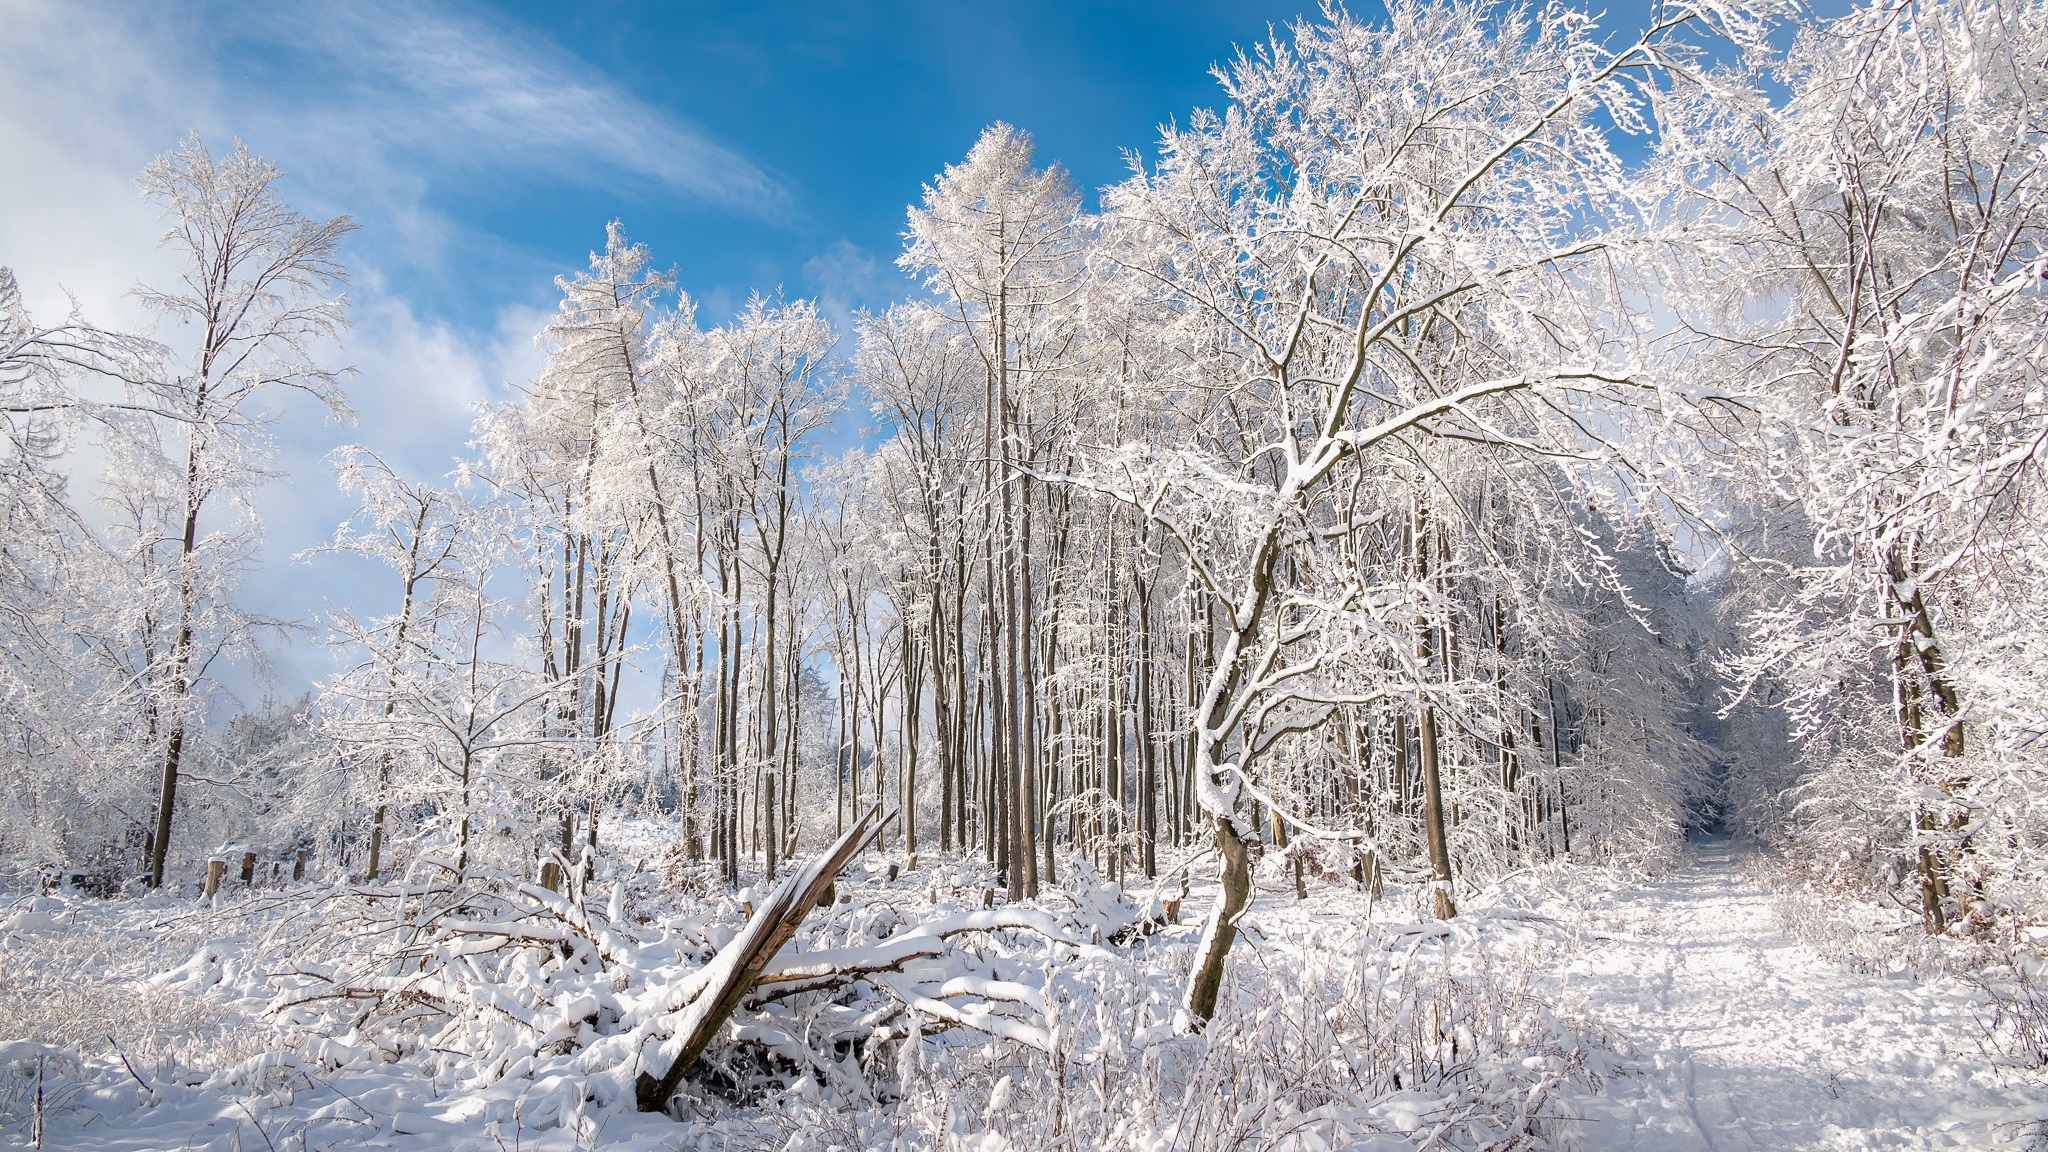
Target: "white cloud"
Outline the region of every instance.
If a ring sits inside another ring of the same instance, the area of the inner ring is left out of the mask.
[[[879,260],[867,250],[845,239],[839,239],[805,262],[803,269],[804,276],[817,292],[819,307],[841,337],[843,347],[848,347],[853,335],[855,314],[862,308],[881,308],[904,295],[909,282],[894,266]]]
[[[174,142],[187,125],[205,125],[214,94],[206,78],[189,74],[175,62],[183,53],[173,26],[96,17],[96,13],[26,0],[0,0],[0,148],[0,263],[15,267],[32,312],[51,321],[68,306],[63,289],[72,291],[95,321],[133,328],[143,319],[126,294],[139,279],[164,280],[176,273],[176,262],[156,246],[162,227],[154,210],[139,197],[133,181],[149,158]]]
[[[902,278],[893,267],[886,268],[867,250],[841,238],[807,261],[803,267],[804,274],[818,289],[822,306],[850,311],[876,299],[900,294]]]
[[[348,389],[359,423],[345,438],[371,446],[416,479],[431,479],[446,473],[463,453],[478,404],[507,398],[506,386],[530,380],[540,368],[540,354],[532,338],[548,320],[544,310],[523,304],[502,307],[491,330],[473,331],[419,316],[407,301],[371,290],[356,309],[345,358],[357,371]]]
[[[166,283],[179,273],[174,256],[156,246],[163,225],[132,183],[147,160],[195,128],[218,150],[238,135],[286,169],[296,206],[323,215],[346,210],[367,226],[352,243],[354,327],[337,359],[358,369],[348,391],[361,420],[355,428],[324,425],[313,406],[288,402],[278,432],[282,478],[258,494],[269,542],[242,595],[248,607],[277,617],[312,620],[328,599],[377,611],[386,591],[373,573],[324,560],[294,564],[292,554],[325,541],[349,509],[324,459],[340,443],[366,442],[419,479],[443,476],[465,452],[475,405],[534,375],[549,274],[538,257],[513,255],[521,274],[497,283],[463,285],[465,312],[492,317],[475,328],[449,322],[395,291],[381,270],[455,253],[457,266],[507,262],[468,259],[502,242],[448,218],[433,206],[435,188],[466,181],[530,179],[534,173],[599,185],[638,179],[734,213],[774,218],[790,200],[771,175],[690,125],[645,103],[550,42],[489,24],[463,8],[291,3],[270,7],[185,2],[158,8],[26,0],[0,0],[0,263],[15,268],[35,314],[53,320],[67,308],[67,287],[97,322],[135,329],[145,320],[127,293],[138,282]],[[293,693],[325,670],[328,655],[301,643],[275,650],[280,688]],[[249,700],[261,689],[241,675],[230,684]],[[96,469],[89,452],[78,460],[83,481]]]
[[[452,5],[185,0],[153,8],[37,0],[0,0],[0,262],[16,267],[34,310],[62,307],[59,278],[98,313],[121,312],[128,287],[169,267],[154,251],[158,225],[131,182],[145,162],[195,128],[218,149],[236,135],[285,168],[309,213],[348,212],[368,224],[389,264],[446,265],[458,249],[465,265],[500,242],[448,218],[434,205],[436,192],[541,178],[604,187],[639,181],[734,214],[776,220],[791,211],[792,197],[780,181],[700,129],[644,101],[547,39]]]
[[[549,41],[450,6],[378,3],[350,4],[291,3],[236,8],[232,28],[239,35],[302,56],[315,72],[296,78],[317,88],[319,101],[301,104],[287,97],[281,115],[312,127],[336,152],[428,161],[431,165],[537,169],[572,180],[599,181],[629,174],[742,214],[771,217],[781,214],[789,199],[781,185],[752,162],[708,137],[701,130],[647,104]]]

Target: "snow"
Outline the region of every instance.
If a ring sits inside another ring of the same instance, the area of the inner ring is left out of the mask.
[[[1560,987],[1567,1001],[1580,1001],[1631,1047],[1641,1070],[1608,1082],[1605,1092],[1574,1094],[1587,1152],[1642,1150],[1942,1149],[2017,1146],[2036,1094],[1997,1067],[1986,1051],[1987,1007],[1974,987],[1899,964],[1876,974],[1825,957],[1787,932],[1766,888],[1741,872],[1726,840],[1698,845],[1688,866],[1657,882],[1614,889],[1598,916],[1611,930],[1565,970]]]
[[[124,1031],[120,1053],[92,1044],[79,1024],[65,1042],[0,1036],[0,1148],[28,1147],[27,1106],[39,1068],[47,1089],[48,1147],[94,1152],[265,1147],[435,1149],[697,1148],[1039,1148],[1056,1123],[1104,1148],[1491,1148],[1534,1126],[1529,1150],[1991,1148],[2024,1144],[2040,1087],[1997,1061],[1986,1043],[1987,1007],[1975,986],[1930,968],[1833,955],[1772,886],[1744,869],[1725,843],[1707,843],[1664,872],[1547,865],[1462,897],[1463,912],[1449,924],[1421,916],[1425,885],[1395,885],[1377,908],[1345,884],[1319,881],[1298,901],[1284,860],[1266,859],[1226,984],[1222,1013],[1203,1037],[1175,1035],[1167,1020],[1199,929],[1189,922],[1134,935],[1107,931],[1150,903],[1078,867],[1043,906],[963,907],[937,895],[954,886],[978,903],[981,880],[935,869],[842,885],[855,901],[816,917],[768,972],[798,982],[834,967],[879,968],[847,1009],[800,998],[735,1017],[726,1036],[816,1070],[748,1104],[686,1089],[685,1121],[633,1112],[612,1080],[631,1029],[600,1037],[586,1023],[701,978],[710,952],[681,941],[724,936],[741,912],[730,900],[647,906],[628,882],[549,908],[617,947],[603,978],[568,962],[544,977],[520,963],[468,989],[479,1023],[445,1028],[441,1044],[490,1044],[461,1059],[432,1047],[443,1017],[422,1017],[408,1043],[401,1022],[325,1015],[293,997],[332,983],[277,943],[290,904],[268,895],[194,911],[171,899],[41,902],[0,943],[5,990],[53,988],[87,955],[104,968],[76,973],[80,992],[118,988],[160,1033]],[[874,1034],[913,1037],[876,1065],[840,1061],[817,1037],[870,1027],[892,1001],[920,1011]],[[550,925],[495,916],[474,921],[483,935]],[[690,928],[681,932],[634,920],[635,911]],[[176,1035],[204,1021],[204,1044]],[[456,956],[445,971],[484,971]]]

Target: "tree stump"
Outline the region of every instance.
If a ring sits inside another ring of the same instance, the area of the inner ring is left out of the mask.
[[[216,895],[225,871],[226,861],[219,859],[212,859],[207,862],[206,876],[203,888],[203,896],[210,898]]]

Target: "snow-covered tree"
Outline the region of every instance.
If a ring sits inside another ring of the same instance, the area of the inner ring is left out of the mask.
[[[441,588],[444,581],[460,582],[471,577],[458,567],[474,547],[472,538],[490,531],[476,510],[454,493],[403,479],[387,462],[366,448],[351,445],[334,456],[341,487],[359,495],[360,511],[322,551],[363,556],[390,570],[397,580],[397,609],[386,618],[365,620],[343,608],[334,611],[336,635],[368,657],[328,687],[322,723],[351,752],[349,768],[363,770],[372,778],[365,783],[352,780],[344,795],[363,795],[372,813],[363,873],[368,880],[378,879],[385,863],[384,850],[399,755],[411,759],[418,746],[392,737],[386,729],[398,723],[401,677],[410,673],[423,650],[419,634],[436,629],[453,601]]]
[[[1757,824],[1863,881],[1886,883],[1908,862],[1929,929],[1991,916],[1984,887],[1991,876],[2027,874],[2041,834],[2024,799],[2039,789],[2044,711],[2030,683],[2039,666],[2032,619],[2044,561],[2037,508],[2048,416],[2041,392],[2043,228],[2048,225],[2048,179],[2042,173],[2048,19],[2037,5],[1996,0],[1875,5],[1803,30],[1784,59],[1765,64],[1790,97],[1776,104],[1732,76],[1694,99],[1667,155],[1674,209],[1692,220],[1685,250],[1691,369],[1710,361],[1727,377],[1747,450],[1718,478],[1720,499],[1756,509],[1733,519],[1735,540],[1752,561],[1730,579],[1772,588],[1751,602],[1733,669],[1748,695],[1788,714],[1797,738],[1798,775],[1758,791]],[[1781,821],[1767,812],[1790,789],[1798,807]],[[2037,907],[2043,893],[2024,883],[2006,895]]]
[[[1061,168],[1035,168],[1029,135],[999,122],[985,131],[961,164],[949,166],[910,213],[907,248],[898,263],[936,292],[979,356],[984,376],[981,437],[985,585],[988,590],[986,625],[996,658],[989,666],[994,760],[1002,831],[999,844],[1012,891],[1027,895],[1036,889],[1041,770],[1034,733],[1038,725],[1037,673],[1033,665],[1034,605],[1024,538],[1030,533],[1028,489],[1025,484],[1033,396],[1042,393],[1071,351],[1073,311],[1065,306],[1078,287],[1083,229],[1077,196]]]
[[[274,193],[279,170],[241,145],[217,159],[195,135],[151,163],[137,183],[170,223],[163,240],[185,264],[177,286],[137,289],[137,296],[168,330],[159,335],[185,351],[183,362],[130,384],[128,406],[110,423],[106,485],[119,518],[117,542],[131,586],[118,598],[112,629],[137,684],[160,775],[149,852],[150,883],[163,884],[186,749],[204,731],[200,707],[215,659],[249,647],[252,621],[232,605],[231,591],[258,533],[248,498],[268,476],[270,393],[289,389],[313,396],[333,418],[348,418],[339,371],[323,360],[345,324],[346,299],[330,293],[343,276],[338,245],[354,225],[346,216],[319,222],[291,210]]]
[[[1450,447],[1583,457],[1590,434],[1582,416],[1633,382],[1576,267],[1604,247],[1600,229],[1627,221],[1617,161],[1598,126],[1603,115],[1633,124],[1640,104],[1627,80],[1659,64],[1664,23],[1616,51],[1570,16],[1537,21],[1524,9],[1394,4],[1382,25],[1339,14],[1238,59],[1224,77],[1231,105],[1165,134],[1158,163],[1107,195],[1108,241],[1099,258],[1165,316],[1183,365],[1169,386],[1186,397],[1187,442],[1134,445],[1097,461],[1093,484],[1142,509],[1185,553],[1217,622],[1214,662],[1193,717],[1195,795],[1215,829],[1223,893],[1211,913],[1183,1007],[1192,1021],[1211,1014],[1237,917],[1250,895],[1250,827],[1239,805],[1255,798],[1286,819],[1263,774],[1276,743],[1323,726],[1337,709],[1406,694],[1415,708],[1428,852],[1439,914],[1450,915],[1452,878],[1442,793],[1440,699],[1452,677],[1450,639],[1433,620],[1436,518],[1432,464]],[[1391,515],[1400,522],[1391,563],[1371,560],[1363,539]],[[1392,673],[1373,682],[1331,675],[1362,660]],[[1405,474],[1405,501],[1384,483]]]
[[[81,391],[135,377],[155,363],[157,350],[151,343],[101,330],[76,314],[50,327],[31,318],[12,272],[0,266],[0,654],[0,744],[11,791],[0,833],[8,857],[22,862],[101,866],[111,882],[127,869],[125,858],[141,848],[148,819],[146,787],[126,754],[134,743],[123,694],[103,676],[100,660],[77,637],[93,616],[92,589],[105,568],[89,523],[73,505],[73,487],[63,460],[90,427],[89,417],[116,408],[82,399]]]

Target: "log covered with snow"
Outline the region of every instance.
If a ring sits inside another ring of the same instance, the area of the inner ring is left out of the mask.
[[[790,875],[752,914],[739,934],[679,988],[670,1017],[669,1037],[656,1051],[668,1063],[658,1077],[645,1068],[636,1079],[636,1102],[641,1111],[660,1111],[678,1089],[684,1076],[755,984],[762,971],[791,938],[852,857],[896,815],[877,805],[859,818],[830,849]]]

